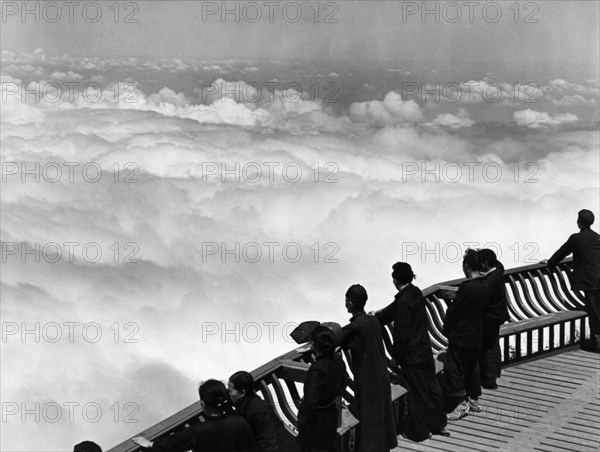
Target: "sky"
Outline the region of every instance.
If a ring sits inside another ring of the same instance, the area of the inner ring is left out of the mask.
[[[66,451],[82,440],[94,440],[106,450],[197,400],[197,383],[208,378],[224,379],[239,369],[251,370],[294,347],[288,333],[303,320],[347,322],[343,295],[350,285],[361,282],[369,292],[368,310],[377,309],[392,301],[391,265],[398,260],[410,262],[421,288],[461,276],[460,259],[467,246],[494,248],[507,269],[547,259],[576,229],[576,212],[585,207],[600,215],[598,2],[482,2],[471,18],[465,2],[430,2],[440,13],[421,16],[422,2],[276,2],[271,19],[265,2],[229,2],[226,8],[240,13],[221,16],[221,2],[84,2],[71,12],[64,3],[2,2],[0,131],[2,172],[1,361],[2,434],[0,448],[7,451]]]

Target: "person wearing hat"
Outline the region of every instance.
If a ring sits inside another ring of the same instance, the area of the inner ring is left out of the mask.
[[[582,290],[585,295],[585,305],[588,315],[591,334],[590,340],[583,340],[580,347],[584,350],[598,352],[600,347],[600,235],[590,228],[594,221],[594,214],[586,208],[578,212],[577,225],[581,232],[571,235],[567,241],[547,262],[548,268],[554,268],[568,255],[573,254],[573,271],[568,274],[572,290]]]
[[[357,403],[359,426],[358,452],[386,452],[398,446],[391,397],[391,388],[383,342],[381,327],[377,318],[366,313],[364,309],[368,297],[366,289],[358,283],[349,288],[346,293],[345,304],[347,310],[352,316],[349,324],[343,327],[339,338],[341,347],[349,350],[351,358],[351,368],[354,378],[354,390]]]
[[[428,322],[425,303],[421,290],[411,283],[415,277],[410,264],[403,262],[393,264],[392,281],[398,291],[392,303],[374,314],[382,325],[393,323],[393,342],[392,357],[401,368],[407,384],[407,409],[406,429],[403,436],[414,441],[423,441],[433,434],[450,435],[446,428],[447,422],[442,393],[439,383],[436,379],[435,366],[428,330]]]

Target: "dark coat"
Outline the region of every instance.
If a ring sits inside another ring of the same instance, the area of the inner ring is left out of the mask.
[[[337,429],[339,417],[337,401],[345,388],[348,377],[345,364],[341,357],[336,354],[331,357],[320,356],[309,368],[304,386],[304,396],[298,412],[299,443],[304,450],[330,450],[334,447],[337,435]]]
[[[499,264],[495,269],[487,273],[483,278],[489,283],[489,304],[484,314],[484,323],[487,325],[500,325],[510,319],[508,308],[506,290],[504,279],[504,268]]]
[[[397,446],[397,440],[391,398],[391,389],[380,323],[375,317],[360,311],[351,318],[350,323],[343,327],[341,333],[341,346],[350,350],[352,370],[354,376],[355,392],[358,404],[360,437],[359,452],[380,452],[389,450]]]
[[[429,323],[426,311],[425,301],[419,288],[409,283],[396,294],[394,302],[375,314],[382,326],[393,322],[393,357],[401,366],[425,364],[433,361],[433,355],[428,330]]]
[[[600,235],[589,228],[585,228],[578,233],[572,234],[567,241],[560,249],[556,251],[548,261],[548,267],[553,268],[557,265],[566,257],[572,253],[573,255],[573,271],[568,274],[572,290],[591,290],[600,288]]]
[[[454,300],[446,310],[443,333],[451,344],[467,348],[478,348],[482,341],[483,319],[483,314],[486,309],[489,302],[489,284],[483,277],[476,277],[465,281],[461,284]]]
[[[206,451],[204,450],[219,451],[257,451],[258,447],[250,428],[244,419],[236,416],[223,415],[215,417],[207,417],[205,422],[198,423],[193,426],[182,431],[154,441],[151,450],[163,452]]]
[[[249,425],[255,437],[261,452],[294,452],[296,448],[294,439],[287,431],[282,421],[275,412],[273,407],[267,402],[259,397],[255,395],[250,397],[244,397],[236,407],[235,414],[243,417]]]

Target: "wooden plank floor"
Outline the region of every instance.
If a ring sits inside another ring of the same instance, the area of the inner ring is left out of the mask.
[[[436,436],[421,443],[415,443],[398,436],[399,447],[393,451],[531,451],[535,452],[564,451],[600,451],[600,355],[574,349],[556,355],[523,363],[504,369],[502,378],[498,380],[499,390],[484,390],[480,401],[483,411],[479,413],[471,413],[459,421],[449,423],[448,428],[452,435],[448,438]]]

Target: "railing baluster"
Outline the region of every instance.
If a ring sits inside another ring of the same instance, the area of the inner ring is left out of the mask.
[[[510,348],[509,337],[508,335],[503,338],[504,347],[503,352],[503,362],[507,364],[510,360]]]

